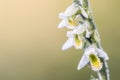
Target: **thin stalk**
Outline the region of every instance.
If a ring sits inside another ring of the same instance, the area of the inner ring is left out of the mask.
[[[101,61],[103,63],[103,68],[101,70],[96,73],[98,74],[98,78],[99,78],[99,80],[110,80],[109,69],[108,69],[108,65],[107,62],[103,58],[101,58]],[[86,20],[90,23],[91,27],[93,30],[97,30],[98,31],[94,21],[94,19],[92,14],[92,10],[90,6],[90,3],[89,0],[83,0],[83,2],[85,5],[82,6],[86,9],[87,8],[87,10],[86,10],[88,12],[89,18],[84,20]],[[97,46],[98,46],[98,48],[103,48],[101,47],[101,43],[99,43]],[[80,0],[74,0],[77,1],[77,4],[79,2],[80,3]],[[80,5],[81,6],[81,4]],[[84,19],[84,18],[83,18]]]

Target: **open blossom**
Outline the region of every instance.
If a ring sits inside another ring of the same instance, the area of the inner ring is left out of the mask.
[[[76,4],[74,3],[71,5],[65,10],[64,15],[64,16],[68,17],[73,15],[76,14],[79,9],[79,6]]]
[[[78,13],[83,15],[84,17],[88,18],[88,15],[87,14],[82,7],[79,6],[75,3],[74,3],[66,9],[64,13],[60,13],[59,16],[60,20],[61,19],[63,20],[59,23],[58,28],[68,27],[66,28],[70,29],[74,29],[79,23],[80,14],[79,16]]]
[[[78,25],[73,31],[74,33],[78,34],[82,34],[83,32],[87,32],[86,33],[85,37],[88,38],[90,37],[92,33],[90,32],[88,23],[87,22],[86,20],[84,23],[83,21],[83,23]]]
[[[64,44],[62,47],[62,50],[65,50],[71,48],[73,46],[77,49],[81,49],[83,44],[82,41],[81,37],[79,36],[81,35],[76,34],[72,31],[68,31],[67,34],[68,39]]]
[[[86,33],[86,37],[89,37],[91,34],[87,28],[86,23],[81,23],[83,24],[80,24],[75,28],[71,31],[68,31],[67,34],[68,39],[64,44],[62,48],[62,50],[65,50],[72,47],[73,46],[77,49],[81,49],[83,45],[83,41],[81,40],[85,37],[81,37],[82,34]]]
[[[101,69],[103,66],[103,64],[100,60],[100,58],[102,58],[106,60],[108,60],[109,59],[106,53],[107,52],[105,52],[101,49],[96,48],[93,44],[92,46],[91,46],[85,50],[85,52],[80,61],[78,65],[78,70],[82,69],[86,64],[90,63],[91,67],[93,71],[97,71],[101,70]]]
[[[68,27],[66,28],[70,29],[74,29],[79,23],[78,21],[79,21],[80,16],[76,16],[75,18],[71,17],[64,17],[60,23],[59,22],[58,28]],[[65,14],[61,13],[58,15],[61,16]]]
[[[74,3],[68,7],[65,11],[64,13],[60,13],[59,16],[60,20],[61,18],[62,20],[58,26],[58,28],[68,27],[70,29],[74,28],[75,25],[76,27],[77,23],[76,18],[77,20],[76,16],[78,16],[76,14],[79,10],[80,12],[78,5],[77,5]]]

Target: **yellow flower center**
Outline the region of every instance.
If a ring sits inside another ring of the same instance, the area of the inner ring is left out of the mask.
[[[77,46],[80,46],[82,42],[81,41],[79,38],[79,37],[76,33],[75,38],[75,42]]]
[[[93,70],[97,71],[101,69],[102,68],[102,64],[100,60],[96,55],[92,54],[90,54],[89,57],[90,62],[93,69]]]
[[[70,19],[68,20],[69,24],[69,25],[73,26],[77,26],[78,24],[79,23],[75,20]]]

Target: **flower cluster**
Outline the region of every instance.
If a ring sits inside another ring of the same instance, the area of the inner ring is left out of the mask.
[[[94,30],[90,22],[89,21],[91,18],[89,10],[84,6],[82,1],[84,0],[80,0],[79,4],[75,2],[66,9],[65,12],[59,14],[59,18],[63,20],[59,23],[58,28],[62,28],[65,27],[69,29],[66,34],[68,38],[62,47],[62,50],[66,50],[74,46],[77,49],[84,49],[84,53],[83,56],[80,61],[78,65],[78,70],[82,69],[86,64],[89,64],[90,65],[92,70],[94,71],[98,71],[102,69],[103,65],[103,63],[102,63],[100,58],[103,58],[104,60],[108,60],[108,57],[105,51],[99,47],[100,43],[100,38],[98,32],[94,27]]]
[[[62,20],[58,26],[58,28],[61,28],[66,27],[72,31],[68,31],[67,34],[68,39],[65,43],[62,48],[62,50],[65,50],[72,47],[73,46],[75,46],[76,49],[81,49],[83,45],[83,40],[82,42],[83,38],[82,37],[85,33],[86,35],[86,37],[90,37],[91,32],[90,34],[88,27],[89,29],[88,23],[87,25],[87,21],[85,21],[81,20],[81,18],[80,14],[84,15],[84,17],[88,18],[88,16],[84,9],[82,7],[75,3],[72,4],[72,5],[68,7],[64,13],[60,13],[59,16],[61,20],[62,18]]]

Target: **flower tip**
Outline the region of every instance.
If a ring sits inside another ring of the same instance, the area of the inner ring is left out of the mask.
[[[77,70],[80,70],[78,67]]]
[[[62,47],[62,50],[66,50],[72,47],[73,45],[73,43],[74,39],[72,38],[68,38],[68,39],[64,44]]]
[[[86,66],[89,61],[86,56],[87,55],[83,55],[77,67],[77,70],[81,70],[82,68]]]
[[[107,56],[106,55],[105,60],[109,60],[109,57]]]
[[[82,68],[79,66],[78,65],[77,70],[80,70]]]
[[[70,48],[70,47],[67,46],[67,44],[64,44],[61,49],[63,51],[64,51]]]
[[[63,51],[67,50],[64,46],[60,49]]]
[[[58,15],[60,19],[64,19],[66,17],[64,13],[59,13]]]
[[[66,26],[66,20],[63,20],[59,23],[58,28],[62,28]]]
[[[58,25],[57,29],[58,27],[59,29],[64,27],[61,27],[61,25]]]

